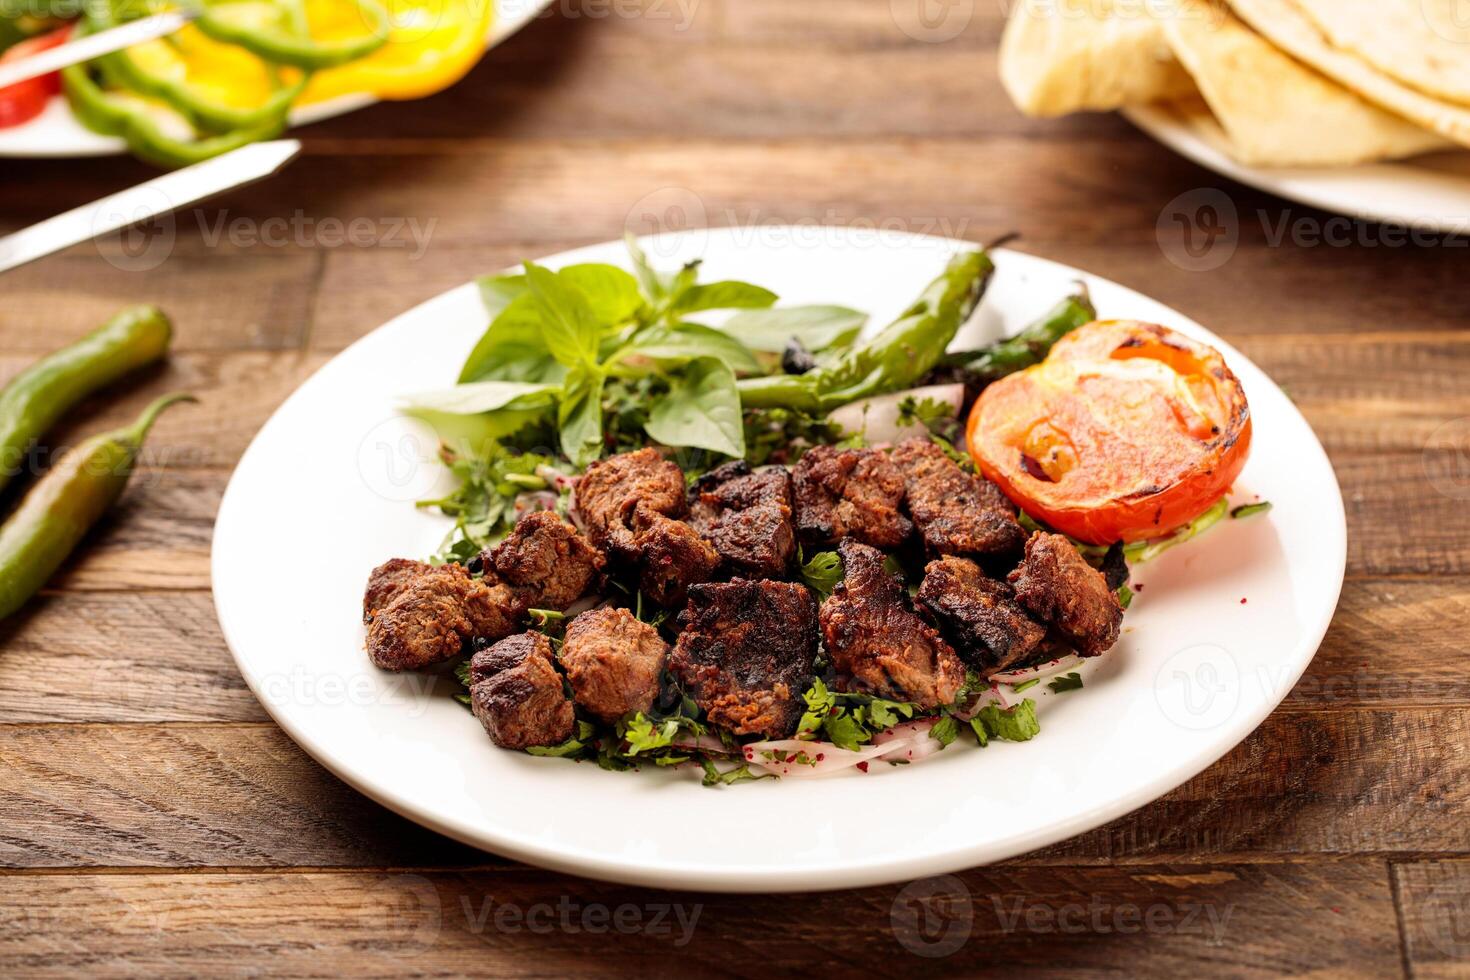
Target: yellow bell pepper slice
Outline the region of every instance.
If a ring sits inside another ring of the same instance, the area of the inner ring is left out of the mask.
[[[388,44],[365,58],[314,74],[298,104],[320,102],[352,94],[369,94],[381,99],[402,100],[424,97],[449,87],[469,72],[483,55],[494,16],[494,0],[384,0],[392,23]],[[304,0],[311,38],[325,39],[362,33],[361,19],[350,6],[336,0]]]
[[[128,55],[139,69],[157,78],[183,85],[222,105],[243,110],[266,103],[278,91],[279,83],[270,66],[240,47],[211,40],[193,26],[187,26],[168,38],[144,42],[128,49]]]

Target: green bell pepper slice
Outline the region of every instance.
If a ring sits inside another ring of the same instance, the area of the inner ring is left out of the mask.
[[[388,10],[376,0],[342,0],[353,5],[362,18],[365,30],[360,37],[329,41],[318,41],[311,38],[299,0],[206,0],[203,14],[194,22],[199,30],[215,40],[240,46],[265,60],[308,70],[326,69],[358,60],[378,50],[389,40],[392,25]]]

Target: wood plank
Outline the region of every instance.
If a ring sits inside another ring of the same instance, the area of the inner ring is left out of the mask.
[[[47,594],[0,629],[0,722],[260,722],[268,719],[239,674],[219,632],[209,593],[93,592]],[[1389,580],[1348,581],[1333,625],[1308,670],[1286,699],[1286,708],[1308,709],[1470,707],[1470,675],[1465,671],[1463,637],[1470,633],[1470,580]],[[89,558],[67,582],[79,579],[89,584],[99,577]],[[125,552],[105,563],[126,570]]]
[[[1442,861],[1393,864],[1396,900],[1403,935],[1405,959],[1409,975],[1420,980],[1435,980],[1464,977],[1470,973],[1470,860],[1446,860]]]
[[[443,849],[351,791],[309,760],[274,725],[181,725],[0,725],[0,865],[13,867],[441,865],[468,861],[465,851]],[[1470,853],[1470,829],[1462,817],[1470,801],[1470,760],[1462,749],[1470,733],[1470,708],[1278,711],[1238,748],[1200,777],[1135,813],[1027,859],[1061,864],[1152,861],[1198,862],[1263,856]]]
[[[24,352],[47,353],[95,328],[126,306],[141,303],[159,304],[175,322],[174,351],[291,349],[303,343],[322,261],[321,250],[296,247],[240,249],[200,247],[200,230],[190,224],[192,215],[206,212],[189,212],[177,221],[175,237],[161,237],[127,255],[116,236],[100,246],[89,244],[5,274],[5,308],[0,313],[0,349],[9,359]],[[48,192],[24,187],[28,200],[55,201]],[[0,213],[10,213],[2,203]]]
[[[1397,574],[1428,575],[1455,575],[1470,572],[1470,555],[1464,548],[1465,511],[1468,487],[1463,444],[1457,449],[1427,449],[1419,453],[1356,455],[1333,454],[1333,464],[1343,492],[1349,530],[1347,563],[1350,574],[1371,576]]]
[[[1135,868],[992,868],[900,886],[800,896],[739,896],[659,892],[514,870],[463,874],[383,873],[5,876],[0,888],[9,910],[0,931],[0,969],[16,974],[69,976],[81,972],[207,975],[247,968],[253,975],[332,975],[675,976],[864,975],[878,962],[894,973],[922,976],[1024,971],[1029,976],[1206,976],[1271,977],[1309,972],[1344,977],[1379,977],[1397,970],[1399,951],[1386,870],[1378,861],[1318,865],[1221,865],[1202,872],[1165,865]]]

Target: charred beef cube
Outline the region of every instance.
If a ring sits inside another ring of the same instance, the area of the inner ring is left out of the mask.
[[[1123,611],[1118,599],[1101,572],[1089,565],[1066,537],[1037,531],[1026,541],[1024,562],[1009,576],[1019,602],[1038,618],[1053,625],[1085,656],[1096,656],[1111,648],[1120,636]]]
[[[676,464],[665,459],[653,447],[622,454],[592,463],[578,482],[576,489],[576,505],[594,545],[624,559],[637,558],[635,516],[640,511],[676,518],[684,516],[686,504],[686,488],[683,473]]]
[[[500,639],[514,632],[525,612],[524,599],[513,589],[501,583],[474,579],[463,566],[453,564],[426,568],[400,585],[386,604],[372,612],[368,626],[367,648],[372,662],[380,668],[395,671],[418,669],[453,659],[472,638]],[[370,593],[376,581],[380,589],[386,577],[375,575],[368,585]]]
[[[553,512],[541,511],[528,514],[519,520],[510,534],[496,547],[481,556],[485,568],[494,572],[501,580],[524,592],[529,607],[563,610],[588,593],[597,579],[605,563],[605,557],[569,523]]]
[[[1022,663],[1037,650],[1046,634],[1045,627],[1031,619],[1016,601],[1013,589],[1008,584],[990,578],[971,560],[955,557],[946,557],[929,563],[916,601],[938,625],[946,638],[964,658],[982,669],[997,671]]]
[[[657,696],[668,648],[654,627],[640,621],[625,609],[602,608],[581,614],[570,623],[559,658],[570,681],[576,703],[593,715],[612,724],[629,712],[648,712]]]
[[[829,446],[818,446],[807,452],[793,470],[797,533],[804,544],[816,547],[828,547],[848,537],[878,548],[896,548],[909,536],[913,526],[900,512],[904,491],[904,478],[885,452],[866,449],[839,449]]]
[[[896,701],[913,702],[926,710],[950,704],[957,696],[966,676],[964,666],[951,647],[912,610],[904,586],[884,569],[884,555],[873,548],[848,539],[839,546],[845,577],[821,608],[819,616],[826,649],[839,674],[838,685],[843,690],[865,693]]]
[[[688,586],[710,580],[719,566],[720,556],[713,546],[689,524],[654,512],[640,510],[636,517],[636,546],[640,553],[640,587],[645,594],[663,606],[672,608],[683,604]]]
[[[363,624],[369,624],[376,614],[388,605],[390,601],[413,581],[433,568],[427,563],[408,559],[394,558],[374,569],[369,578],[363,601]]]
[[[754,471],[743,461],[735,461],[719,467],[702,477],[696,484],[690,506],[691,524],[712,543],[724,566],[735,574],[763,577],[783,577],[796,553],[791,476],[784,467],[773,466]]]
[[[736,579],[732,582],[703,584],[691,587],[689,604],[679,621],[683,628],[669,663],[671,670],[713,723],[741,734],[759,734],[771,738],[787,738],[793,733],[804,710],[803,694],[813,674],[818,642],[816,604],[809,590],[800,584]]]
[[[1025,541],[1025,534],[1016,519],[1017,511],[998,487],[982,477],[964,471],[928,438],[907,439],[894,450],[892,457],[903,475],[909,513],[931,556],[952,555],[985,556],[1020,553]]]
[[[555,668],[551,644],[544,634],[529,632],[509,637],[474,655],[470,669],[471,708],[495,744],[506,749],[523,749],[533,746],[558,745],[572,736],[575,723],[573,704],[565,695],[562,678]]]

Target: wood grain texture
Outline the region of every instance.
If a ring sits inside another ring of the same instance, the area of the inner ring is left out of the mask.
[[[1380,977],[1397,969],[1399,959],[1392,898],[1380,864],[1356,861],[1316,865],[1272,864],[1067,869],[1004,867],[928,880],[915,887],[782,897],[664,893],[513,870],[449,874],[412,871],[356,875],[325,873],[198,875],[138,874],[0,878],[7,914],[0,928],[0,969],[41,976],[100,971],[172,976],[231,971],[246,959],[263,975],[321,976],[352,975],[650,976],[870,976],[874,963],[906,976],[990,975],[1085,976],[1139,975],[1140,961],[1160,976],[1195,970],[1214,976],[1271,977],[1308,972],[1345,977]],[[1331,933],[1331,943],[1303,940]]]
[[[1112,114],[1029,121],[1009,106],[994,70],[1006,4],[929,4],[928,12],[964,18],[952,39],[925,44],[918,0],[565,0],[446,94],[414,104],[384,104],[302,130],[308,152],[276,180],[227,194],[156,228],[87,245],[5,276],[0,323],[0,381],[133,301],[159,302],[177,322],[175,359],[77,408],[40,455],[127,419],[164,390],[195,390],[202,403],[164,416],[129,495],[35,605],[0,627],[0,974],[385,975],[857,975],[879,968],[908,976],[1470,976],[1470,671],[1470,522],[1470,325],[1463,294],[1470,240],[1385,234],[1228,182],[1173,155]],[[335,352],[415,304],[486,271],[638,229],[817,222],[893,226],[977,240],[1019,229],[1019,249],[1084,268],[1156,297],[1226,337],[1282,384],[1324,441],[1342,484],[1349,527],[1348,576],[1338,614],[1312,666],[1265,725],[1199,778],[1101,829],[1009,863],[920,886],[794,897],[674,895],[552,876],[456,845],[373,805],[325,772],[274,726],[239,677],[213,617],[208,560],[213,517],[232,466],[280,401]],[[0,234],[153,176],[130,160],[6,161],[0,185]],[[528,929],[524,912],[565,901],[649,919],[656,905],[700,909],[692,943],[642,930]],[[1203,273],[1180,261],[1189,208],[1222,193],[1233,235]],[[956,948],[937,950],[957,920],[968,924]],[[1347,238],[1329,245],[1313,238],[1329,227]]]

